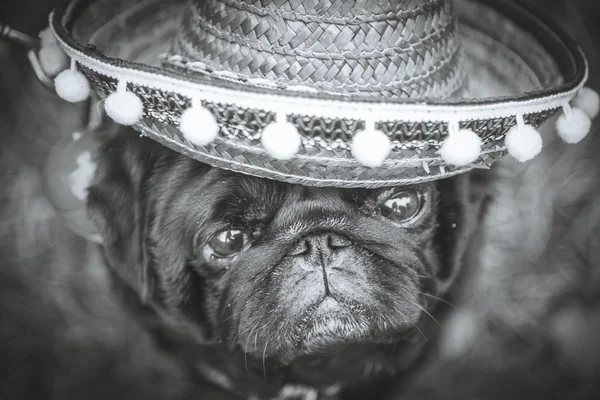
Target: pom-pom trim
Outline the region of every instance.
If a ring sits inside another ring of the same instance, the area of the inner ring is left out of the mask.
[[[466,166],[475,162],[480,157],[482,150],[482,139],[473,131],[469,129],[460,129],[460,123],[456,120],[448,122],[448,135],[442,144],[438,152],[442,158],[449,164],[457,166]]]
[[[123,80],[119,80],[117,86],[117,90],[106,98],[104,105],[107,115],[116,122],[122,125],[128,126],[133,125],[140,121],[143,116],[144,109],[142,101],[133,93],[127,90],[127,81]]]
[[[287,116],[285,112],[278,112],[275,117],[275,121],[266,126],[263,130],[261,136],[261,144],[270,156],[278,160],[288,160],[294,157],[300,149],[302,142],[301,137],[296,126],[287,120]]]
[[[210,143],[216,139],[220,130],[218,123],[211,111],[204,107],[199,99],[193,98],[191,102],[191,107],[185,110],[180,117],[179,129],[187,140],[194,145],[204,146]]]
[[[363,165],[370,168],[380,167],[389,156],[391,149],[391,142],[389,138],[384,132],[377,130],[375,120],[368,118],[365,122],[365,129],[357,132],[353,135],[351,146],[351,151],[354,157]]]
[[[525,162],[530,160],[537,156],[541,151],[543,147],[543,141],[541,136],[537,130],[532,126],[525,123],[523,114],[518,114],[516,117],[516,125],[511,128],[507,133],[505,137],[505,145],[508,151],[514,158],[520,162]]]
[[[578,108],[582,110],[587,114],[590,119],[595,119],[600,112],[600,95],[594,90],[588,87],[583,87],[578,93],[573,100],[572,105],[573,107]]]
[[[565,142],[569,144],[576,144],[585,138],[590,133],[592,122],[586,112],[578,108],[573,108],[568,103],[563,106],[563,112],[556,121],[556,127],[558,136]]]
[[[57,95],[66,101],[73,103],[77,103],[85,100],[90,96],[91,88],[87,78],[82,73],[77,70],[75,59],[71,59],[71,63],[70,68],[59,73],[54,80],[54,87]]]

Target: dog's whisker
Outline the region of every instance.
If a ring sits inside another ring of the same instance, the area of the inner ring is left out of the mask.
[[[235,329],[235,333],[231,341],[232,343],[236,344],[240,334],[240,329],[241,319],[238,318],[237,321]],[[236,298],[232,299],[232,307],[238,303],[239,299],[240,298]],[[242,307],[242,312],[245,311],[247,303],[245,303]],[[233,314],[232,317],[233,318],[235,314]]]
[[[256,323],[250,331],[247,337],[244,350],[244,360],[246,372],[249,372],[247,360],[248,354],[248,350],[247,352],[249,342],[251,337],[252,337],[252,333],[258,326],[260,322],[261,321],[257,321]]]
[[[456,307],[456,305],[442,298],[425,292],[419,291],[418,294],[421,295],[432,298],[439,301],[444,303],[452,307]]]
[[[255,329],[254,338],[254,349],[255,351],[258,350],[258,345],[257,343],[258,339],[258,335],[262,328],[263,327],[258,327],[260,328]]]
[[[405,299],[408,301],[412,304],[416,306],[428,315],[441,327],[441,325],[424,307],[419,304],[418,303],[419,300],[417,294],[419,294],[435,298],[438,300],[445,302],[450,305],[454,307],[454,305],[450,303],[449,303],[442,299],[433,295],[430,295],[421,291],[414,293],[407,288],[401,285],[398,287],[403,290],[406,294],[409,297],[415,300],[416,301],[412,301],[408,299]]]
[[[230,315],[230,316],[222,320],[217,323],[217,326],[220,326],[229,321],[233,319],[234,317],[234,315]]]
[[[426,342],[428,342],[428,340],[425,334],[415,321],[413,321],[404,313],[396,307],[393,307],[394,311],[402,316],[406,321],[410,322],[413,327],[418,331]],[[391,321],[390,319],[390,323],[394,323]]]
[[[412,301],[413,300],[405,299],[409,302],[417,307],[432,319],[438,326],[442,327],[442,326],[438,320],[429,312],[423,307],[417,303]]]
[[[269,339],[267,339],[262,354],[262,362],[263,376],[266,382],[267,377],[266,374],[266,354],[269,342]]]

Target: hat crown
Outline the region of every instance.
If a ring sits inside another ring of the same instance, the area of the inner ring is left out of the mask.
[[[315,90],[353,96],[387,99],[444,99],[462,91],[466,73],[452,1],[448,0],[193,0],[171,49],[170,62],[204,74],[236,80],[252,84],[276,86],[284,89],[304,87],[308,90]]]

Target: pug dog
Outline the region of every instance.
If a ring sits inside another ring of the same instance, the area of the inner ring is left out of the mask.
[[[195,367],[230,391],[269,399],[292,387],[310,388],[323,398],[340,393],[359,393],[360,387],[376,398],[373,384],[382,390],[385,378],[395,382],[418,359],[435,334],[444,300],[459,274],[481,202],[472,189],[470,174],[419,185],[370,189],[348,189],[294,185],[213,168],[168,149],[127,129],[106,142],[98,161],[96,176],[88,190],[88,213],[103,237],[106,260],[143,302],[196,332],[195,339],[178,341],[179,353],[194,359]],[[190,356],[201,349],[204,354]]]

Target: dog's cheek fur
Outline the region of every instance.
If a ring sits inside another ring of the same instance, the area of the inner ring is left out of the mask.
[[[205,283],[203,277],[193,272],[188,264],[194,252],[193,241],[195,232],[211,214],[211,204],[203,204],[203,199],[211,198],[209,190],[202,187],[211,179],[202,179],[210,168],[174,152],[167,151],[154,141],[140,137],[132,131],[126,130],[107,142],[101,153],[95,178],[88,195],[88,213],[99,229],[104,241],[105,254],[110,265],[127,284],[131,285],[143,302],[152,302],[158,304],[172,314],[184,314],[188,317],[202,322],[206,320],[205,309]]]
[[[150,252],[156,274],[158,288],[161,294],[161,304],[171,312],[193,320],[202,325],[207,340],[213,337],[221,288],[221,271],[204,264],[202,253],[202,245],[199,241],[200,235],[211,234],[210,227],[213,227],[218,203],[229,194],[232,185],[226,172],[208,167],[188,158],[176,157],[164,165],[161,172],[154,176],[155,184],[160,193],[155,199],[153,208],[155,215],[149,230]]]
[[[153,294],[154,288],[154,278],[147,252],[147,235],[148,221],[152,216],[148,206],[151,199],[147,184],[158,157],[152,150],[152,146],[140,146],[141,140],[132,140],[133,132],[124,129],[115,137],[106,141],[99,158],[94,179],[88,190],[87,209],[89,216],[98,229],[104,243],[105,252],[108,262],[122,278],[139,293],[143,301],[147,301]]]

